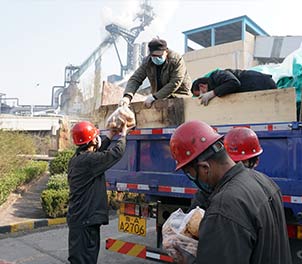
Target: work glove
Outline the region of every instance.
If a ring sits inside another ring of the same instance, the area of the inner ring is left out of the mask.
[[[208,92],[207,92],[200,95],[199,98],[200,100],[201,98],[201,102],[200,103],[205,105],[206,106],[208,105],[209,101],[215,97],[216,96],[213,90]]]
[[[126,106],[128,107],[130,103],[130,98],[127,96],[125,96],[120,100],[118,105],[121,106],[127,105]]]
[[[151,108],[152,105],[155,100],[155,99],[151,93],[150,95],[147,95],[149,96],[145,99],[144,104],[144,106],[147,108]]]

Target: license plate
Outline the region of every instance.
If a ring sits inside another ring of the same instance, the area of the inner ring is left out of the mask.
[[[119,217],[118,230],[121,232],[131,233],[132,234],[142,236],[146,236],[146,218],[141,218],[139,217],[126,215],[120,214]]]

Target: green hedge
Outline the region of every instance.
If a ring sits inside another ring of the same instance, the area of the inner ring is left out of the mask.
[[[47,189],[59,190],[64,189],[69,189],[69,188],[67,180],[67,175],[65,174],[58,174],[50,177],[47,184]]]
[[[72,150],[65,150],[58,153],[55,157],[50,163],[49,167],[49,171],[52,176],[49,179],[46,189],[42,192],[41,197],[41,201],[42,207],[46,215],[51,218],[62,217],[66,216],[68,204],[69,188],[67,180],[67,170],[69,161],[75,152]]]
[[[30,161],[22,170],[26,176],[25,177],[24,182],[27,183],[29,182],[38,176],[43,174],[44,173],[48,170],[48,162],[44,161]]]
[[[58,217],[62,217],[66,216],[67,211],[69,191],[67,179],[67,175],[65,174],[58,174],[50,177],[48,181],[46,189],[42,192],[41,197],[41,201],[42,207],[44,211],[47,216],[53,218]]]
[[[41,197],[42,203],[42,207],[47,216],[53,218],[66,216],[67,210],[68,201],[69,191],[68,189],[63,189],[57,190],[51,189],[47,189],[42,192]]]
[[[24,155],[31,155],[35,153],[35,147],[32,136],[22,133],[14,131],[6,131],[0,130],[0,143],[1,141],[0,148],[0,179],[4,177],[19,168],[24,167],[28,160]]]
[[[0,205],[4,203],[7,199],[10,193],[14,191],[21,185],[25,183],[27,183],[41,175],[46,172],[48,167],[48,163],[44,161],[30,161],[26,163],[26,164],[23,168],[15,170],[2,176],[0,182]]]
[[[68,165],[70,158],[73,156],[74,152],[73,150],[65,150],[61,152],[58,152],[54,159],[50,162],[49,169],[50,174],[53,175],[65,173],[67,173]]]

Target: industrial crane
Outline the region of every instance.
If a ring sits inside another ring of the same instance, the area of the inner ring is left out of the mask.
[[[125,73],[135,70],[134,49],[134,43],[136,39],[146,26],[150,25],[155,16],[154,12],[149,0],[145,0],[140,6],[142,11],[135,16],[137,17],[133,20],[140,19],[140,25],[132,28],[130,30],[126,29],[119,25],[113,23],[106,26],[106,30],[111,34],[113,43],[120,63],[121,69],[121,77],[123,77]],[[124,38],[127,43],[127,63],[124,67],[117,48],[116,41],[117,37],[115,36],[120,36]]]
[[[141,23],[139,26],[134,27],[129,30],[118,25],[113,23],[104,27],[110,34],[93,52],[80,66],[76,66],[70,65],[65,68],[65,87],[70,83],[74,82],[74,83],[78,82],[80,77],[88,68],[92,63],[96,62],[100,63],[102,55],[108,47],[109,48],[113,43],[116,50],[121,67],[121,75],[123,78],[123,74],[129,70],[133,70],[133,51],[134,43],[136,39],[146,26],[150,25],[155,16],[153,10],[152,6],[150,4],[150,0],[143,0],[140,6],[142,11],[136,15],[134,20],[139,19]],[[123,37],[126,41],[128,45],[127,48],[127,65],[123,67],[117,47],[116,42],[119,36]]]
[[[139,19],[140,23],[138,26],[134,27],[129,30],[119,25],[113,23],[106,26],[106,30],[110,33],[83,63],[79,66],[70,65],[65,67],[65,72],[64,87],[63,87],[56,91],[56,95],[54,99],[55,104],[62,104],[71,99],[67,98],[59,100],[59,96],[60,96],[66,92],[66,88],[69,89],[75,88],[82,74],[94,63],[95,65],[95,77],[94,86],[95,94],[98,90],[100,85],[101,59],[104,52],[112,45],[114,45],[120,64],[121,70],[121,78],[123,78],[124,74],[134,70],[136,65],[134,61],[134,43],[136,39],[146,26],[150,25],[151,21],[154,19],[155,15],[153,11],[153,8],[150,4],[150,0],[142,0],[140,6],[141,10],[136,16],[134,20]],[[127,64],[123,65],[116,43],[116,42],[119,37],[123,37],[127,43]]]

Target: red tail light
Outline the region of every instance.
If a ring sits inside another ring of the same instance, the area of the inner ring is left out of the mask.
[[[287,225],[287,229],[289,238],[302,239],[302,225]]]

